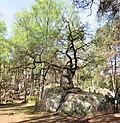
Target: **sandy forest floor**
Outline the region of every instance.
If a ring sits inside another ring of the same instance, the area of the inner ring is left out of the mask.
[[[114,114],[98,114],[94,116],[93,115],[85,116],[85,117],[77,115],[60,115],[56,113],[37,113],[33,113],[34,107],[32,104],[16,104],[12,105],[0,105],[0,123],[120,123],[120,113]]]

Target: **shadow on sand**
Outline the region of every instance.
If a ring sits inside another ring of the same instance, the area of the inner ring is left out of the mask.
[[[58,114],[59,113],[50,113],[49,115],[39,116],[32,117],[28,120],[21,121],[19,122],[15,122],[18,123],[87,123],[89,122],[85,119],[84,118],[84,117],[77,116],[71,115],[67,115],[63,116]]]

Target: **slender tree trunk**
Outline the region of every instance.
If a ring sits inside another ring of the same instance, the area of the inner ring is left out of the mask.
[[[2,97],[1,92],[1,78],[0,81],[0,105],[2,102],[1,95]]]
[[[45,84],[44,86],[45,82],[44,77],[44,63],[42,63],[41,78],[41,92],[40,90],[41,95],[40,93],[41,97],[39,98],[43,99],[44,89]]]
[[[118,92],[119,88],[118,85],[119,87],[117,80],[117,57],[116,46],[115,46],[114,59],[114,70],[113,75],[115,87],[114,88],[115,93],[114,104],[114,113],[118,113]]]
[[[24,102],[27,102],[27,84],[26,86],[27,82],[26,84],[27,76],[27,71],[25,67],[24,72]]]
[[[111,78],[112,86],[112,90],[116,90],[115,89],[114,76],[113,75],[115,74],[113,74],[114,72],[113,68],[114,70],[113,65],[113,61],[111,56]]]
[[[1,95],[2,91],[1,93],[2,87],[1,86],[2,76],[2,72],[1,68],[2,64],[0,64],[0,105],[2,102],[2,98],[1,100],[2,96],[1,98],[2,94]]]
[[[116,93],[117,86],[116,73],[117,68],[116,63],[117,65],[116,60],[116,52],[114,56],[115,57],[114,60],[115,58],[114,63],[115,61],[114,66],[114,79],[115,87],[115,91]]]
[[[30,96],[33,96],[34,84],[34,73],[32,68],[31,73],[31,81],[30,79],[31,83],[30,92]]]

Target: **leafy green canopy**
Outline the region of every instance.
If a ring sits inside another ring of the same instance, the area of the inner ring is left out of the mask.
[[[0,61],[1,63],[6,62],[10,61],[9,60],[8,56],[9,57],[8,53],[9,55],[10,48],[8,40],[5,38],[6,29],[5,22],[4,21],[0,21]]]
[[[104,77],[103,81],[107,83],[108,81],[108,85],[111,85],[111,87],[114,83],[114,87],[115,89],[115,85],[119,86],[119,84],[114,82],[116,79],[116,82],[120,80],[114,78],[116,75],[116,78],[118,78],[119,68],[119,61],[117,56],[119,55],[118,51],[117,50],[118,47],[120,47],[120,30],[119,26],[120,22],[120,18],[119,16],[115,18],[111,24],[106,24],[102,27],[97,30],[95,37],[95,41],[96,53],[98,56],[97,58],[99,62],[99,64],[97,64],[101,67],[98,67],[102,73],[103,73]],[[100,73],[101,72],[97,73],[100,74]],[[115,70],[116,69],[118,70]]]
[[[52,53],[49,52],[52,52],[56,49],[54,48],[55,40],[59,34],[58,29],[56,28],[59,23],[59,19],[60,11],[59,11],[57,3],[53,0],[48,0],[44,1],[36,0],[36,2],[35,4],[31,6],[31,10],[29,11],[22,11],[21,13],[17,13],[16,16],[16,20],[14,28],[13,41],[14,45],[20,49],[18,50],[27,51],[28,53],[32,53],[34,54],[39,52],[40,53],[44,51],[46,51],[46,53],[47,57]]]

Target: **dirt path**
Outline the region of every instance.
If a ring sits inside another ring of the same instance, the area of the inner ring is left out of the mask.
[[[0,123],[120,123],[120,113],[116,114],[109,114],[99,115],[101,114],[94,116],[88,116],[84,117],[75,115],[59,115],[56,113],[41,113],[33,114],[32,112],[35,106],[31,105],[15,104],[17,105],[1,105],[0,108]]]
[[[25,113],[28,111],[24,110],[26,111],[21,111],[23,110],[27,108],[27,109],[31,107],[33,107],[28,105],[22,104],[15,104],[13,105],[1,105],[0,108],[0,123],[14,123],[19,122],[23,120],[29,119],[29,114]]]

